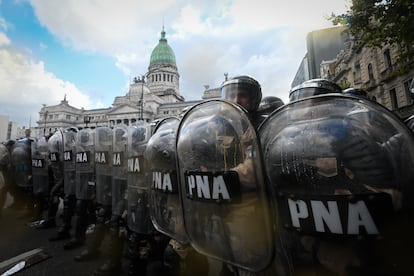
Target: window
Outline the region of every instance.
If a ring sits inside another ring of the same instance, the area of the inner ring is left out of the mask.
[[[384,52],[384,60],[386,68],[390,68],[392,66],[391,59],[390,51],[391,50],[387,49]]]
[[[71,120],[71,115],[66,115],[66,120]]]
[[[354,84],[357,84],[361,82],[361,73],[360,66],[359,62],[357,62],[354,64],[354,68],[355,70],[353,74],[354,74]]]
[[[372,63],[368,64],[368,71],[369,79],[372,80],[374,79],[374,76],[372,64],[370,64]]]
[[[397,100],[396,89],[394,88],[390,90],[391,107],[393,111],[394,110],[398,109],[398,102]]]
[[[164,83],[166,80],[166,76],[167,75],[163,74],[163,79]]]
[[[404,82],[404,89],[408,105],[413,103],[413,96],[414,96],[410,89],[412,86],[414,89],[414,79],[409,79],[408,81]]]
[[[53,115],[49,115],[49,119],[52,120],[53,119]]]

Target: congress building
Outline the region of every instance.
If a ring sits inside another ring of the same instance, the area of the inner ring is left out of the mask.
[[[174,52],[167,42],[165,30],[163,29],[158,43],[151,54],[148,71],[144,76],[134,78],[126,95],[115,97],[111,107],[105,108],[87,110],[74,107],[70,105],[65,96],[63,100],[58,104],[49,106],[44,105],[39,112],[39,119],[37,122],[37,137],[49,134],[60,128],[65,128],[74,126],[80,129],[86,127],[95,128],[99,126],[112,126],[122,123],[128,125],[132,124],[138,120],[142,120],[149,122],[169,116],[177,116],[187,107],[202,101],[185,101],[179,91],[179,75]],[[220,88],[210,88],[206,85],[202,98],[203,100],[215,98],[220,98]]]

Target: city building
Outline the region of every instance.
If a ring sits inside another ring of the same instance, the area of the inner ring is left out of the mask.
[[[402,60],[397,59],[397,55],[399,50],[397,46],[393,45],[385,45],[381,48],[373,48],[363,44],[351,37],[346,27],[342,26],[314,31],[308,34],[306,39],[308,51],[302,61],[292,83],[292,87],[297,85],[308,79],[321,78],[332,80],[338,84],[344,89],[349,87],[360,88],[366,90],[370,98],[391,110],[403,119],[414,113],[414,106],[412,96],[410,92],[410,86],[414,85],[413,81],[414,75],[414,57]]]
[[[0,142],[3,142],[10,139],[14,139],[24,137],[26,137],[25,134],[21,135],[21,130],[18,126],[16,122],[10,121],[9,120],[9,116],[5,115],[0,115]]]
[[[305,81],[310,79],[321,78],[320,70],[320,66],[323,61],[334,59],[343,48],[344,43],[349,40],[349,34],[343,31],[347,28],[343,26],[337,26],[335,27],[327,28],[313,31],[307,34],[306,41],[307,52],[301,62],[294,78],[292,82],[291,87],[298,85]]]
[[[73,127],[82,128],[86,127],[111,126],[122,123],[127,125],[132,124],[139,120],[150,122],[168,116],[177,116],[186,108],[207,99],[221,98],[220,88],[211,89],[205,85],[205,90],[203,95],[199,101],[187,101],[180,95],[179,82],[180,76],[177,67],[175,53],[169,45],[166,38],[166,33],[163,29],[158,43],[151,53],[150,60],[147,73],[143,76],[135,77],[129,87],[129,91],[123,96],[116,96],[111,107],[105,108],[87,110],[74,107],[70,105],[65,96],[63,100],[58,104],[49,106],[44,105],[39,112],[39,119],[37,122],[37,137],[53,133],[57,128]]]
[[[402,60],[399,60],[397,55],[399,50],[396,45],[385,45],[382,47],[369,47],[351,38],[344,44],[343,48],[334,59],[321,62],[320,70],[321,77],[336,82],[344,89],[349,87],[360,88],[367,91],[369,98],[379,103],[395,113],[403,119],[414,113],[414,108],[412,96],[410,92],[410,86],[413,85],[414,71],[414,57]]]

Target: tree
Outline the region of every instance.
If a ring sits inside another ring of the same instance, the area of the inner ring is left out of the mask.
[[[400,54],[400,58],[405,57],[412,57],[414,53],[414,2],[411,0],[352,0],[352,6],[345,14],[337,15],[333,14],[328,19],[335,25],[341,24],[348,26],[351,34],[357,39],[371,47],[380,47],[386,44],[397,44],[401,50]]]

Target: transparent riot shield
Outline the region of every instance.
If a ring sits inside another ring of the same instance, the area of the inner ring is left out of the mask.
[[[97,203],[107,206],[111,206],[112,202],[112,148],[113,132],[111,128],[102,126],[95,129],[95,158],[96,186],[96,197]]]
[[[112,165],[113,169],[112,190],[112,213],[116,215],[121,216],[123,212],[127,207],[126,205],[127,177],[127,151],[126,153],[128,138],[128,127],[123,124],[119,124],[114,127],[113,132],[113,142]]]
[[[49,187],[49,153],[48,142],[45,137],[40,137],[37,141],[33,141],[31,144],[32,171],[33,191],[34,195],[44,195],[42,196],[48,195]]]
[[[5,170],[8,165],[9,167],[10,163],[10,154],[7,148],[4,144],[0,144],[0,170]]]
[[[77,135],[78,129],[74,128],[68,128],[63,131],[63,150],[64,148],[63,157],[64,181],[64,191],[65,195],[76,195],[76,168],[75,163],[76,145]]]
[[[264,121],[259,130],[267,178],[274,197],[274,224],[295,271],[302,271],[306,267],[311,274],[327,271],[335,275],[408,275],[412,273],[412,259],[405,257],[412,254],[414,222],[413,218],[414,204],[414,139],[412,133],[396,116],[380,105],[369,101],[338,95],[322,95],[291,103],[280,109]]]
[[[414,132],[414,115],[409,116],[406,120],[405,118],[404,122],[410,129],[410,130]]]
[[[12,148],[11,157],[12,164],[14,168],[14,176],[16,185],[22,188],[28,189],[32,189],[33,185],[31,179],[32,170],[31,161],[31,139],[22,139],[16,141]]]
[[[127,167],[128,201],[128,227],[134,232],[142,234],[149,234],[155,232],[150,218],[149,211],[148,195],[149,193],[149,176],[145,168],[144,159],[144,155],[147,143],[151,135],[150,128],[145,122],[139,122],[139,123],[128,128],[128,143],[127,147],[128,159]]]
[[[95,171],[94,148],[94,130],[86,128],[79,131],[77,135],[76,148],[75,162],[76,172],[75,180],[76,186],[76,198],[79,199],[88,200],[92,199],[95,195]]]
[[[261,157],[255,129],[250,122],[246,113],[239,107],[229,102],[218,100],[213,100],[196,105],[186,112],[180,123],[177,135],[177,156],[179,171],[179,182],[183,208],[185,230],[193,247],[202,253],[249,271],[258,271],[264,269],[270,262],[273,249],[270,224]]]
[[[62,185],[62,184],[64,180],[63,161],[63,151],[64,153],[63,146],[64,148],[63,141],[63,134],[61,129],[59,129],[49,138],[48,142],[49,154],[50,166],[53,173],[54,185]]]
[[[169,117],[159,121],[152,136],[148,142],[145,155],[147,167],[151,178],[150,187],[150,207],[151,219],[156,229],[160,232],[182,243],[188,243],[188,239],[185,232],[181,204],[179,196],[178,187],[176,156],[176,136],[179,123],[179,119],[174,117]]]
[[[4,177],[5,178],[6,178],[5,175],[8,174],[11,163],[10,156],[10,154],[7,148],[4,144],[0,143],[0,190],[6,185]]]

